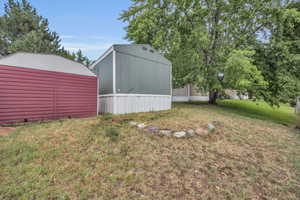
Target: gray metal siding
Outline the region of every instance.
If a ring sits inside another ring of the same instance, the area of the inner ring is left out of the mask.
[[[96,65],[95,65],[94,69],[94,73],[98,76],[99,80],[99,93],[100,95],[107,94],[112,94],[113,92],[113,53],[110,53],[109,55]]]
[[[162,63],[158,61],[155,61],[155,57],[149,57],[154,60],[142,58],[145,56],[140,56],[139,52],[135,51],[133,55],[117,52],[116,55],[116,92],[119,93],[143,94],[164,95],[171,95],[170,75],[171,77],[171,65]],[[161,55],[157,55],[157,58],[162,56]]]
[[[150,45],[140,44],[132,44],[130,45],[114,45],[114,50],[120,53],[136,56],[150,60],[162,63],[167,65],[171,65],[170,61],[168,60],[158,52],[151,47]]]

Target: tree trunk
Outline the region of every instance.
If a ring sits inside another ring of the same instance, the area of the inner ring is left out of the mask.
[[[249,99],[253,99],[253,93],[252,92],[248,92],[248,97]]]
[[[209,94],[209,104],[216,105],[217,103],[218,91],[210,91]]]

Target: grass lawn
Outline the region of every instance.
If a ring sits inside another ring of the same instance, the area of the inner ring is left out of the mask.
[[[285,124],[294,124],[297,122],[297,118],[295,114],[294,113],[294,108],[291,107],[287,105],[282,105],[278,108],[279,107],[272,107],[270,106],[266,103],[262,101],[256,102],[254,102],[250,100],[245,101],[235,100],[224,100],[219,102],[219,105],[223,107],[224,109],[228,109],[228,111],[235,112],[238,114],[258,119],[269,120],[280,123]]]
[[[300,199],[300,132],[289,126],[282,125],[282,122],[290,124],[295,120],[291,110],[284,108],[273,110],[264,105],[257,109],[251,105],[246,106],[249,111],[242,109],[244,102],[235,102],[241,107],[232,109],[233,102],[221,102],[221,106],[213,106],[202,104],[187,104],[181,103],[175,104],[172,110],[168,111],[117,116],[105,115],[84,119],[64,119],[41,124],[37,123],[19,127],[8,136],[0,136],[0,199],[134,199],[178,199],[182,200],[197,199]],[[132,120],[152,124],[165,129],[179,130],[202,127],[213,121],[220,121],[221,125],[215,132],[203,134],[194,138],[178,139],[170,137],[160,137],[129,126],[128,122]],[[271,119],[271,121],[255,119],[258,115],[262,119]],[[273,114],[263,111],[270,110]]]

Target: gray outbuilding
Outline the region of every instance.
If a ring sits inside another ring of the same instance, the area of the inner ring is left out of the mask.
[[[90,67],[99,78],[99,100],[100,104],[99,108],[101,113],[107,113],[120,114],[136,112],[145,112],[171,109],[172,81],[171,73],[172,67],[172,63],[149,45],[141,44],[129,44],[127,45],[113,45]]]

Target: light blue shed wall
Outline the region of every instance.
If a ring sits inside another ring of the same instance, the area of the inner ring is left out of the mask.
[[[106,57],[94,67],[94,72],[97,76],[99,79],[99,94],[103,95],[106,94],[112,94],[113,92],[113,53],[111,53]]]
[[[135,94],[141,94],[164,95],[171,95],[171,64],[164,62],[163,63],[160,55],[156,55],[150,52],[150,55],[146,56],[149,52],[137,51],[135,49],[134,53],[116,52],[116,93]],[[130,48],[128,51],[130,52]],[[145,59],[150,58],[152,59]]]

